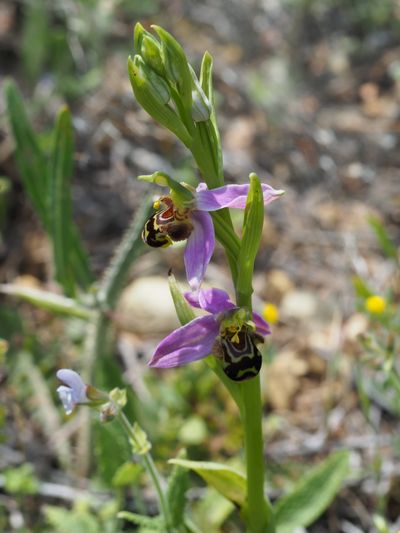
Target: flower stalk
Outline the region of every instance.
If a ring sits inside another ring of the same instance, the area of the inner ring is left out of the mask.
[[[151,479],[156,492],[159,504],[159,508],[164,520],[165,528],[166,533],[173,533],[173,529],[171,525],[170,513],[168,503],[163,490],[163,485],[166,485],[157,469],[150,451],[146,451],[145,453],[140,454],[143,464],[148,474]],[[123,411],[119,409],[118,416],[120,421],[129,439],[133,445],[139,448],[141,445],[137,438],[137,430],[136,432]]]

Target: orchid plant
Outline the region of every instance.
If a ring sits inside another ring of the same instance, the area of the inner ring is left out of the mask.
[[[215,366],[229,378],[224,380],[240,408],[244,430],[247,479],[246,509],[245,513],[248,530],[257,533],[275,530],[272,508],[264,493],[264,467],[261,400],[259,374],[263,359],[257,347],[270,332],[268,324],[259,316],[253,313],[251,300],[254,263],[261,237],[265,206],[282,195],[283,191],[261,183],[255,174],[250,174],[250,183],[242,185],[225,185],[220,142],[215,113],[211,75],[212,63],[210,54],[204,54],[199,78],[190,65],[182,48],[172,36],[160,27],[154,26],[158,39],[137,23],[134,35],[136,55],[127,61],[133,91],[138,102],[153,118],[176,134],[192,152],[203,180],[195,189],[160,172],[140,178],[170,188],[169,194],[161,196],[154,204],[155,213],[148,219],[143,232],[143,240],[152,247],[166,247],[177,241],[187,240],[184,256],[188,283],[192,291],[184,295],[189,305],[208,311],[208,315],[193,319],[167,336],[157,347],[150,362],[150,366],[166,368],[177,366],[212,355],[216,361]],[[232,302],[224,291],[216,288],[205,290],[200,287],[215,247],[215,235],[226,251],[236,294],[236,303]],[[228,208],[246,209],[241,239],[235,234]]]
[[[65,295],[8,284],[0,285],[0,292],[21,298],[47,310],[86,321],[88,326],[81,366],[82,375],[65,367],[56,373],[60,383],[57,392],[68,417],[80,406],[88,406],[99,411],[102,423],[118,419],[129,440],[133,457],[140,458],[158,497],[160,515],[156,517],[143,516],[128,511],[119,513],[118,517],[150,530],[172,533],[199,532],[185,508],[186,470],[194,470],[211,486],[236,505],[249,533],[289,533],[299,526],[307,526],[325,509],[339,488],[346,473],[348,457],[346,452],[338,452],[309,472],[292,491],[272,506],[265,492],[265,469],[260,382],[262,355],[259,347],[271,332],[268,323],[252,309],[253,277],[254,264],[261,240],[265,207],[283,195],[284,191],[261,182],[255,173],[250,174],[248,184],[225,184],[221,144],[217,125],[212,82],[212,57],[205,52],[198,77],[179,43],[164,29],[153,25],[156,36],[137,23],[134,33],[135,56],[128,59],[128,71],[136,101],[157,122],[171,131],[191,151],[201,178],[195,187],[159,171],[138,178],[166,189],[150,204],[145,203],[128,229],[103,278],[96,285],[78,232],[72,220],[70,181],[73,164],[72,123],[68,109],[62,109],[57,120],[53,151],[47,160],[25,114],[22,99],[13,83],[6,86],[7,107],[16,144],[17,159],[23,183],[52,245],[56,278]],[[167,335],[157,346],[148,362],[150,367],[169,369],[203,359],[230,393],[238,408],[244,434],[245,474],[225,464],[187,460],[183,453],[169,462],[175,466],[167,482],[159,472],[153,459],[149,439],[137,422],[131,423],[124,410],[128,404],[126,391],[117,387],[106,393],[91,384],[104,379],[104,373],[96,372],[96,367],[109,348],[113,311],[132,264],[145,249],[168,247],[179,241],[186,241],[184,261],[189,291],[182,293],[171,273],[169,280],[171,293],[181,326]],[[217,240],[223,246],[229,266],[234,294],[230,295],[219,287],[204,288],[203,283]],[[86,409],[79,411],[82,430],[78,436],[78,447],[82,457],[90,451],[90,425]],[[243,227],[240,236],[235,232],[229,209],[244,209]],[[87,477],[89,465],[79,464],[79,473]]]

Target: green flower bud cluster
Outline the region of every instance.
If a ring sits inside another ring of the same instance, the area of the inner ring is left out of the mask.
[[[142,25],[137,23],[134,30],[134,36],[135,56],[128,59],[128,68],[130,79],[135,96],[139,104],[156,120],[175,134],[187,147],[191,148],[196,132],[196,123],[210,120],[212,108],[210,103],[202,88],[195,72],[188,62],[187,58],[181,46],[169,33],[159,26],[152,26],[157,37],[145,30]]]

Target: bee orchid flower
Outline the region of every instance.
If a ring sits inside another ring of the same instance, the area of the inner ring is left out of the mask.
[[[148,366],[160,368],[169,368],[178,366],[201,359],[211,354],[221,359],[222,367],[227,376],[235,381],[241,381],[256,376],[261,368],[262,358],[256,345],[263,341],[263,337],[271,332],[269,326],[260,315],[253,313],[252,317],[247,309],[236,307],[225,291],[214,288],[184,294],[186,299],[193,307],[207,311],[209,314],[194,319],[187,324],[175,330],[159,343]]]
[[[153,247],[167,247],[177,241],[187,240],[184,259],[188,282],[193,292],[198,290],[201,284],[215,247],[215,237],[213,224],[210,212],[225,208],[245,209],[247,197],[249,190],[249,184],[236,185],[232,184],[210,190],[205,183],[200,183],[196,189],[191,189],[188,185],[178,183],[163,174],[161,179],[159,173],[155,176],[141,178],[171,187],[170,195],[161,196],[153,205],[157,212],[146,221],[142,236],[145,243]],[[262,184],[264,205],[267,205],[283,194],[284,190],[277,190],[266,184]]]

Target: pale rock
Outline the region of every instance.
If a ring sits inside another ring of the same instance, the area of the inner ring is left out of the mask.
[[[121,329],[141,334],[152,334],[154,335],[168,333],[180,326],[177,318],[167,279],[160,276],[150,276],[138,279],[131,283],[123,292],[118,305],[116,313],[117,322]]]
[[[356,341],[359,336],[367,331],[368,327],[368,320],[366,316],[360,313],[354,313],[346,322],[344,328],[344,337],[351,341]]]
[[[295,290],[287,293],[284,297],[281,304],[281,308],[280,308],[282,320],[293,319],[302,321],[306,321],[315,316],[317,312],[318,304],[317,300],[313,293],[302,290]]]

